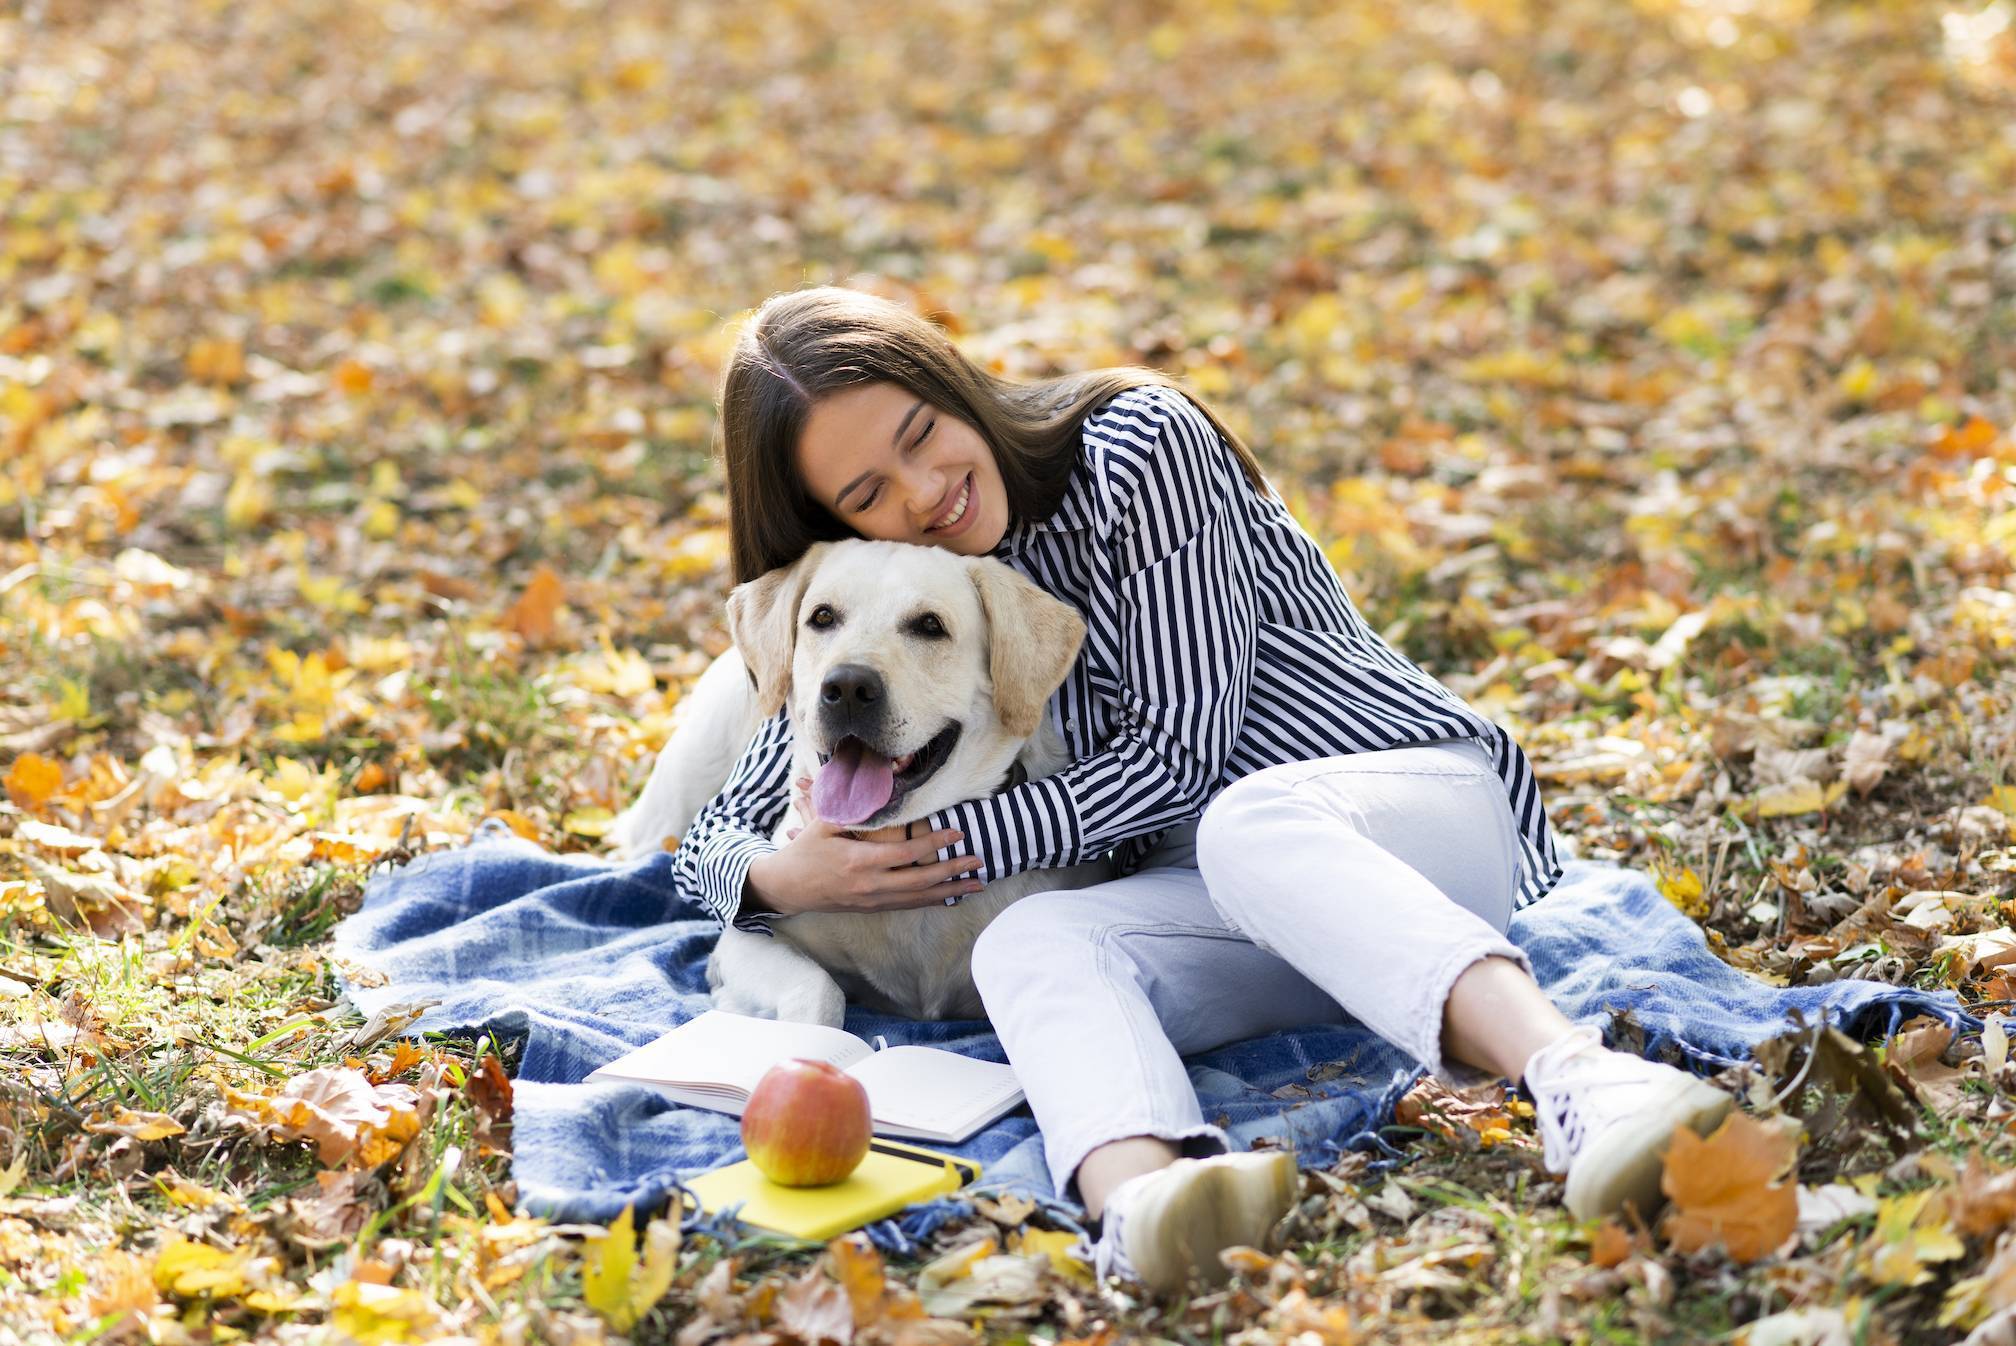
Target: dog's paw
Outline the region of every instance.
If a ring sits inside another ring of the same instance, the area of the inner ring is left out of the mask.
[[[747,1016],[770,1019],[789,1018],[780,1012],[779,1006],[764,997],[740,993],[730,987],[718,986],[713,997],[715,1007],[724,1011]]]
[[[823,985],[793,989],[780,998],[774,1017],[789,1022],[813,1023],[835,1028],[842,1027],[845,1014],[845,997],[839,987],[827,979]]]

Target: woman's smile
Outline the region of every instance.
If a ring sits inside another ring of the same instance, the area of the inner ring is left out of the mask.
[[[935,522],[924,530],[936,537],[949,537],[959,535],[970,527],[978,512],[971,507],[973,491],[973,475],[969,472],[955,489],[955,497],[947,511]]]

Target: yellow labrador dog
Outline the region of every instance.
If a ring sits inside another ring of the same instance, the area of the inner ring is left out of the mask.
[[[829,822],[870,829],[923,818],[944,807],[1050,774],[1069,763],[1068,749],[1044,709],[1076,658],[1085,630],[1078,613],[998,561],[897,542],[847,541],[815,545],[799,562],[737,587],[727,605],[735,647],[711,664],[690,695],[639,801],[616,823],[617,846],[629,855],[646,853],[681,832],[722,785],[758,724],[788,703],[794,734],[791,776],[812,778],[811,805]],[[957,905],[870,913],[806,913],[777,920],[772,937],[726,928],[707,970],[720,1007],[747,1014],[839,1026],[847,1000],[920,1019],[981,1017],[983,1011],[970,972],[970,951],[981,929],[1008,904],[1034,891],[1089,885],[1112,876],[1107,861],[1002,877]],[[800,820],[794,803],[774,835],[779,842]]]

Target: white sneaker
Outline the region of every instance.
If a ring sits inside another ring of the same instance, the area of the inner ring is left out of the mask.
[[[1160,1293],[1180,1289],[1193,1270],[1206,1285],[1218,1285],[1230,1278],[1217,1253],[1233,1245],[1264,1246],[1273,1228],[1294,1203],[1298,1189],[1295,1155],[1286,1151],[1260,1151],[1180,1159],[1166,1167],[1127,1180],[1113,1191],[1102,1210],[1100,1235],[1091,1260],[1100,1280],[1112,1275],[1139,1282]]]
[[[1614,1214],[1634,1202],[1641,1217],[1649,1219],[1664,1201],[1661,1185],[1664,1152],[1675,1132],[1683,1125],[1704,1134],[1718,1124],[1735,1102],[1729,1094],[1676,1068],[1604,1048],[1597,1028],[1583,1025],[1536,1052],[1526,1065],[1522,1083],[1533,1098],[1546,1168],[1567,1175],[1565,1205],[1579,1221]]]

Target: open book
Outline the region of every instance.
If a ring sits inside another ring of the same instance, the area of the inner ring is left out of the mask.
[[[866,1090],[876,1133],[950,1143],[962,1140],[1024,1100],[1012,1067],[925,1046],[894,1046],[878,1050],[844,1030],[709,1010],[644,1046],[590,1073],[588,1080],[632,1082],[649,1086],[677,1102],[740,1116],[755,1085],[770,1067],[793,1057],[826,1061],[856,1078]]]

